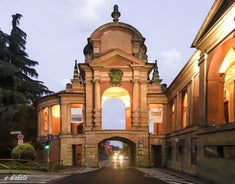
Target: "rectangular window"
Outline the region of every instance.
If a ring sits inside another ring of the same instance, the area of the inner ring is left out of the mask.
[[[217,156],[217,146],[205,146],[204,149],[204,156],[207,157],[216,158]]]
[[[205,157],[216,158],[223,158],[233,160],[235,160],[235,145],[207,145],[209,146],[204,146],[204,155]]]
[[[224,153],[224,158],[228,159],[235,160],[235,146],[233,145],[229,146],[228,144],[228,146],[224,146],[224,151],[223,149]]]
[[[82,105],[78,104],[73,104],[70,109],[71,113],[70,115],[71,119],[70,122],[71,120],[71,133],[74,134],[82,134],[83,132],[83,127],[84,129],[83,122],[83,110]]]
[[[223,146],[217,146],[217,156],[221,158],[225,157],[224,156],[224,151]]]

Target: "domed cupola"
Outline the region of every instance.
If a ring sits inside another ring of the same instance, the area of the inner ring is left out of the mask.
[[[85,62],[88,63],[92,60],[108,53],[115,50],[120,50],[139,59],[141,59],[147,62],[147,58],[146,51],[147,53],[147,48],[144,43],[145,39],[142,35],[137,29],[130,25],[125,23],[119,22],[119,17],[120,19],[121,14],[118,9],[118,5],[114,5],[114,9],[111,15],[113,19],[113,22],[108,23],[101,26],[95,30],[87,40],[87,44],[84,48],[83,52],[85,56]]]

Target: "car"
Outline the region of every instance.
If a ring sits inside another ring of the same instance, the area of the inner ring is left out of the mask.
[[[113,156],[113,160],[123,160],[124,158],[125,157],[121,154],[119,154],[115,153]]]

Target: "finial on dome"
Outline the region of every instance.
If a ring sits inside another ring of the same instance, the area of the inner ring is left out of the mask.
[[[116,22],[120,21],[119,20],[119,18],[121,14],[118,10],[118,5],[114,5],[114,9],[111,15],[113,17],[113,21]]]

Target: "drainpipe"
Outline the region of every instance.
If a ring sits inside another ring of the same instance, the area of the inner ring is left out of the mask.
[[[150,133],[148,132],[148,155],[150,155],[148,156],[148,165],[149,165],[149,168],[151,167],[151,149],[150,148],[151,147],[151,144],[150,144]],[[148,128],[149,129],[149,128]],[[148,131],[149,131],[149,130]]]
[[[62,128],[62,114],[61,101],[61,96],[58,96],[59,105],[60,109],[60,134],[61,136]],[[60,152],[59,157],[60,162],[61,160],[61,139],[59,135],[58,139],[59,137],[59,154]]]

